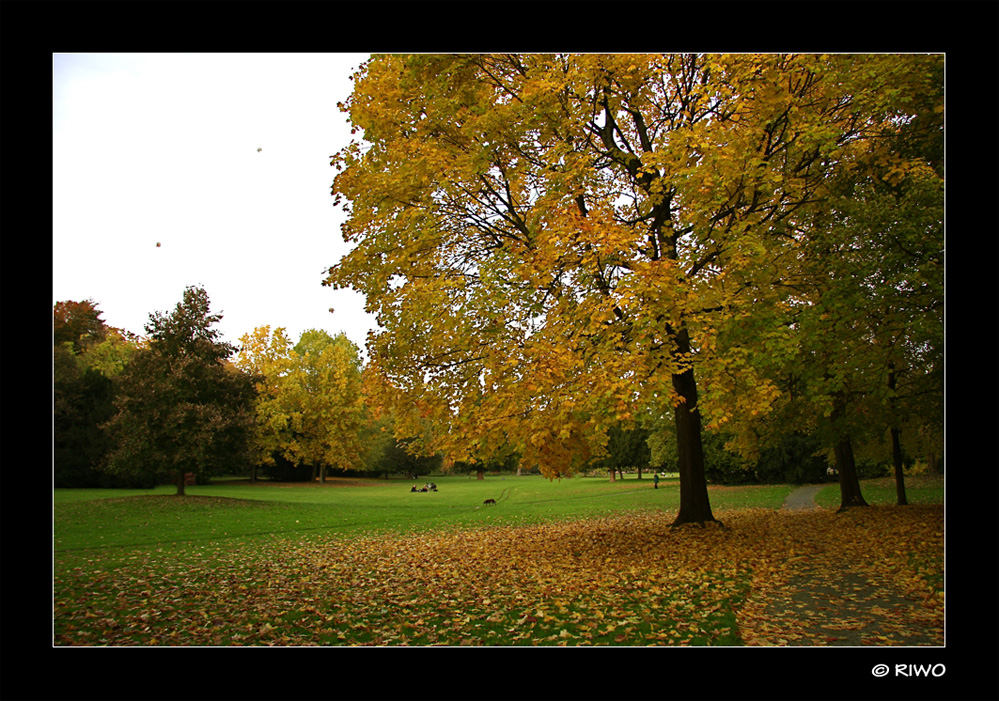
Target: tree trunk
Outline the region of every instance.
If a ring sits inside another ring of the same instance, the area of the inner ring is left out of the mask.
[[[477,471],[477,475],[476,479],[479,480],[484,480],[484,469],[478,469]]]
[[[851,442],[849,437],[844,437],[836,444],[834,451],[838,471],[841,494],[841,502],[839,513],[851,507],[868,506],[862,495],[857,474]]]
[[[905,487],[902,454],[900,446],[899,429],[893,427],[890,429],[892,445],[892,453],[896,484],[897,502],[898,505],[908,505]]]
[[[176,483],[177,489],[176,496],[186,496],[185,490],[186,476],[185,470],[182,468],[178,470],[177,475],[177,479]]]
[[[677,439],[678,461],[680,481],[680,505],[678,514],[672,525],[677,526],[687,523],[715,522],[710,505],[704,469],[703,449],[701,439],[701,422],[697,404],[697,392],[693,369],[689,368],[683,372],[672,376],[672,386],[681,399],[674,410]],[[678,351],[683,354],[689,353],[690,346],[687,331],[683,329],[677,337]]]
[[[892,456],[895,475],[897,498],[898,505],[908,505],[905,489],[902,455],[900,445],[900,429],[893,425],[890,429],[892,448]],[[892,410],[892,420],[895,421],[895,412],[894,414],[895,402],[894,391],[896,387],[896,380],[894,363],[889,363],[888,385],[892,392],[890,402]]]
[[[615,468],[609,468],[609,472],[610,476],[609,481],[611,482],[615,482],[616,480],[616,473]]]
[[[928,458],[928,462],[930,471],[934,474],[943,474],[943,462],[938,460],[936,453],[931,453]]]

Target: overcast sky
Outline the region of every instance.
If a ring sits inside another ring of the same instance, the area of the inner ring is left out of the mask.
[[[107,324],[142,335],[151,312],[173,310],[188,285],[204,286],[215,312],[224,315],[218,330],[232,343],[258,326],[285,327],[293,343],[309,327],[345,333],[362,348],[371,322],[359,294],[322,287],[325,272],[346,250],[339,231],[343,215],[333,204],[330,189],[335,172],[329,157],[350,141],[349,126],[335,104],[348,98],[352,88],[351,73],[368,56],[361,54],[61,54],[53,56],[53,302],[94,300]]]

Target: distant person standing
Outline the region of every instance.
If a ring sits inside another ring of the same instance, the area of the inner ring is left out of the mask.
[[[658,489],[659,477],[659,475],[657,471],[655,474],[654,472],[654,489]]]

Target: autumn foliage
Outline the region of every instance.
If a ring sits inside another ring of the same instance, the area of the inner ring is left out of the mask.
[[[235,359],[236,368],[256,376],[254,464],[274,464],[275,456],[281,456],[297,464],[311,465],[318,468],[320,480],[325,479],[327,467],[343,470],[359,467],[362,453],[360,441],[364,412],[361,393],[360,357],[356,346],[343,334],[332,336],[324,331],[313,329],[303,332],[298,343],[293,346],[284,328],[259,327],[241,337],[241,348]]]
[[[845,206],[865,186],[882,193],[881,183],[900,185],[903,198],[913,173],[932,186],[943,182],[928,164],[941,133],[935,120],[938,57],[865,55],[378,55],[357,71],[353,95],[343,107],[360,138],[336,154],[333,194],[348,215],[341,232],[352,250],[331,269],[327,284],[361,290],[380,327],[370,341],[371,370],[383,377],[404,433],[429,420],[427,447],[458,461],[513,445],[550,478],[570,473],[603,450],[608,427],[624,419],[674,425],[683,497],[678,523],[713,521],[704,476],[701,424],[736,426],[785,409],[813,427],[829,419],[827,446],[841,450],[859,419],[856,399],[878,383],[868,372],[858,391],[842,382],[852,357],[820,343],[833,325],[856,330],[850,350],[873,344],[854,319],[857,299],[871,298],[870,287],[838,284],[844,252],[867,244],[872,257],[899,261],[899,246],[873,236]],[[893,312],[903,330],[911,326],[917,307],[904,304]],[[932,226],[941,217],[938,192],[920,225]],[[926,247],[930,264],[943,243],[933,228]],[[843,464],[844,491],[857,487],[851,465]],[[752,426],[741,433],[745,451],[754,451]],[[881,284],[906,290],[910,280],[884,279]],[[789,399],[804,391],[807,405],[788,408]],[[934,282],[943,272],[928,264],[924,271]]]

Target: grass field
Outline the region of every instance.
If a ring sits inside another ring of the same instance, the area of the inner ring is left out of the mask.
[[[742,645],[750,622],[739,618],[747,598],[764,582],[779,579],[796,544],[843,538],[852,563],[862,569],[891,567],[894,588],[934,596],[942,586],[942,484],[913,481],[906,510],[891,506],[895,492],[875,483],[864,493],[875,507],[862,516],[837,517],[831,509],[793,518],[778,509],[793,486],[710,487],[712,508],[725,527],[669,529],[679,501],[677,480],[663,480],[655,490],[650,479],[575,478],[552,482],[538,476],[433,477],[439,492],[411,493],[408,481],[332,479],[325,484],[282,484],[229,481],[187,488],[187,497],[173,497],[174,486],[147,490],[56,490],[54,494],[54,640],[57,645]],[[906,544],[888,551],[886,542]]]
[[[554,482],[538,476],[494,477],[484,480],[445,476],[432,478],[438,486],[438,492],[411,493],[412,481],[331,479],[327,483],[283,484],[221,481],[217,484],[186,487],[188,498],[177,504],[174,485],[148,490],[114,490],[84,489],[55,491],[55,551],[216,540],[279,534],[306,535],[320,533],[355,534],[388,531],[413,531],[455,526],[523,525],[557,519],[579,519],[621,512],[678,508],[679,498],[677,479],[663,480],[655,490],[651,479],[619,479],[613,483],[604,478],[572,478]],[[758,507],[778,508],[793,487],[789,485],[712,489],[712,504],[723,509]],[[495,507],[482,504],[489,497],[499,502]]]

